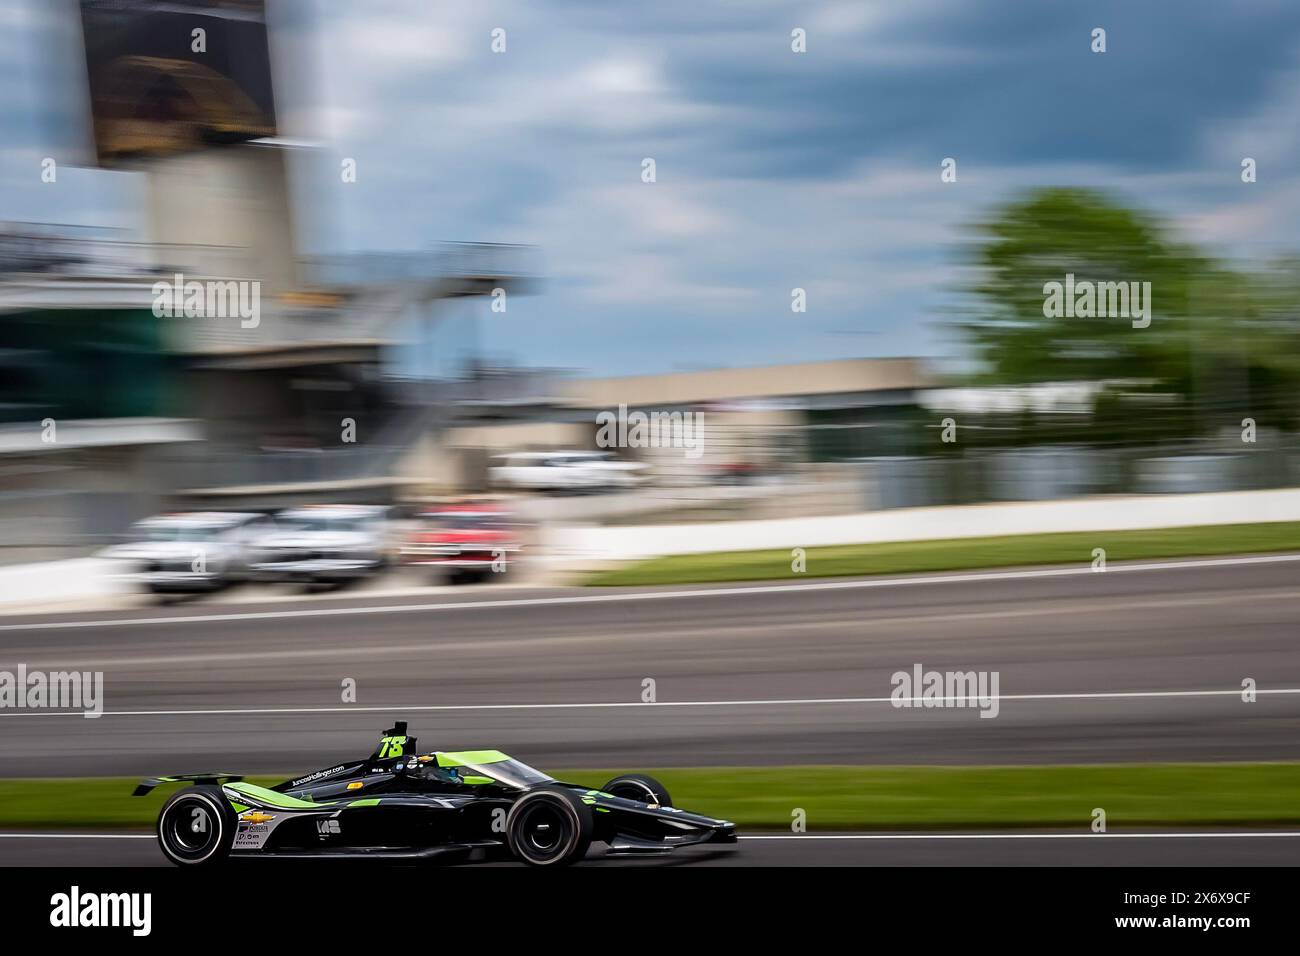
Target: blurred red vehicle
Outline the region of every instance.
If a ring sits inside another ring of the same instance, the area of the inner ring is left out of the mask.
[[[425,509],[417,515],[418,526],[407,538],[401,550],[403,564],[432,567],[453,583],[485,579],[494,573],[501,574],[508,572],[522,548],[518,524],[509,510],[498,503],[481,501],[440,505]]]

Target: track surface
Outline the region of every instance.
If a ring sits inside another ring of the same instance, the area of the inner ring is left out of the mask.
[[[906,584],[835,582],[796,589],[753,586],[674,590],[648,599],[625,592],[476,588],[452,595],[379,600],[350,596],[237,608],[203,605],[77,617],[77,628],[41,619],[4,618],[0,627],[0,668],[103,670],[107,713],[100,719],[0,710],[0,776],[141,775],[217,768],[252,773],[312,769],[371,750],[378,730],[405,716],[425,749],[499,747],[539,766],[632,768],[673,765],[844,763],[1037,763],[1300,759],[1300,694],[1264,695],[1249,705],[1236,696],[1002,701],[998,719],[981,719],[976,709],[895,709],[887,703],[788,703],[735,706],[668,706],[671,702],[889,697],[893,672],[912,668],[998,671],[1002,695],[1235,690],[1249,676],[1263,689],[1300,688],[1300,561],[1253,562],[1039,576],[957,575]],[[613,708],[510,709],[523,703],[619,703]],[[658,704],[640,703],[644,678],[655,680]],[[118,711],[215,711],[215,713],[125,716]],[[341,684],[356,680],[357,703],[341,703]],[[227,711],[265,708],[326,712],[242,714]],[[408,708],[428,705],[472,708],[418,712]],[[111,624],[145,616],[161,623]]]
[[[0,619],[0,669],[104,671],[106,715],[98,719],[0,711],[0,776],[141,775],[207,769],[271,772],[310,769],[368,751],[381,727],[406,716],[425,748],[499,747],[543,767],[835,763],[1031,763],[1300,759],[1300,694],[1263,695],[1252,705],[1230,695],[1003,700],[997,719],[981,719],[975,709],[896,709],[883,702],[816,703],[827,698],[887,698],[895,670],[997,670],[1003,695],[1232,691],[1252,677],[1261,689],[1300,688],[1300,561],[1250,561],[1245,563],[1197,562],[1140,570],[1114,566],[1103,574],[1062,571],[797,584],[630,591],[479,589],[382,598],[349,594],[292,602],[188,605],[129,612]],[[1274,865],[1300,862],[1300,837],[1029,839],[746,839],[735,853],[693,852],[652,860],[588,860],[592,865]],[[0,863],[11,865],[154,865],[163,861],[151,839],[0,838]],[[644,678],[654,679],[659,704],[641,703]],[[356,680],[357,704],[340,701],[344,678]],[[527,709],[518,704],[619,704]],[[716,702],[775,699],[798,702],[735,705]],[[309,711],[266,714],[230,713],[250,709]],[[204,711],[190,714],[126,714],[140,711]]]
[[[737,847],[720,850],[690,849],[662,858],[603,858],[599,848],[593,848],[583,866],[645,866],[708,865],[731,866],[1017,866],[1294,866],[1300,863],[1300,836],[1141,837],[1091,836],[1070,839],[993,835],[988,839],[828,838],[790,837],[775,839],[743,839]],[[15,838],[0,836],[0,866],[167,866],[153,838]]]

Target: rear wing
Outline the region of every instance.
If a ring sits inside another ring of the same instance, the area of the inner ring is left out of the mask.
[[[141,781],[133,791],[132,796],[146,796],[154,789],[163,784],[183,782],[189,781],[198,784],[210,784],[217,785],[224,781],[240,781],[244,779],[243,775],[223,772],[201,772],[203,773],[181,774],[150,778]]]

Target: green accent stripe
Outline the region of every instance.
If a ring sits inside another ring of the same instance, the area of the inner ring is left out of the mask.
[[[481,765],[505,761],[511,759],[508,755],[496,750],[481,750],[477,751],[451,752],[440,752],[436,754],[438,766],[442,767],[470,765]]]
[[[319,804],[297,798],[245,782],[231,782],[224,786],[249,798],[254,802],[284,809],[313,809],[333,805],[329,803]]]
[[[356,807],[375,806],[380,804],[380,798],[366,798],[352,801],[348,805],[349,808]]]

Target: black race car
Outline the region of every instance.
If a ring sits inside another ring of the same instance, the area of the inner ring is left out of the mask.
[[[599,790],[563,783],[496,750],[419,753],[403,721],[383,734],[377,749],[368,759],[342,763],[267,788],[244,782],[241,775],[225,773],[188,774],[146,779],[133,792],[142,797],[163,783],[193,782],[168,798],[158,817],[157,832],[162,851],[175,865],[198,866],[245,858],[338,858],[419,861],[431,859],[474,860],[509,856],[535,866],[566,865],[582,859],[593,839],[607,843],[609,854],[661,854],[686,845],[736,843],[735,826],[730,822],[676,809],[666,789],[652,777],[636,774],[616,777]]]

